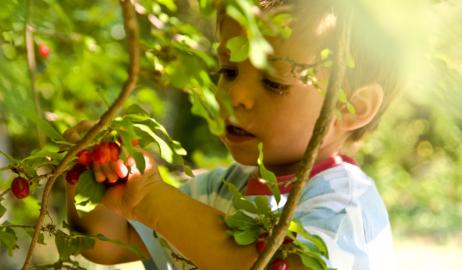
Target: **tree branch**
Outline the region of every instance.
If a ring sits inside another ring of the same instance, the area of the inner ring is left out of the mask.
[[[26,14],[25,18],[26,22],[25,29],[25,36],[26,50],[28,70],[30,85],[30,89],[33,99],[35,110],[38,117],[42,117],[42,113],[39,94],[36,88],[36,81],[35,77],[36,73],[36,61],[34,47],[33,31],[33,27],[31,22],[31,18],[32,0],[27,0],[26,5]],[[45,136],[38,124],[36,126],[38,142],[40,147],[44,146],[46,142]]]
[[[255,270],[262,270],[267,266],[271,259],[283,242],[285,236],[304,187],[308,179],[320,146],[329,126],[331,120],[336,106],[339,89],[341,88],[346,68],[346,56],[349,51],[351,20],[351,11],[342,16],[337,31],[337,38],[335,52],[334,61],[330,76],[326,94],[320,114],[316,122],[311,139],[305,151],[303,158],[301,162],[301,166],[296,175],[296,179],[287,200],[280,218],[268,240],[268,244],[251,269]]]
[[[132,5],[129,0],[120,0],[123,13],[125,30],[127,34],[129,58],[128,73],[128,77],[124,84],[118,97],[111,106],[101,117],[98,123],[93,126],[82,139],[82,140],[69,150],[67,154],[56,168],[48,180],[46,184],[43,192],[40,212],[31,241],[27,255],[22,269],[28,269],[32,258],[34,248],[35,248],[48,206],[48,200],[54,183],[59,176],[63,174],[68,165],[75,157],[78,152],[86,147],[97,134],[101,130],[110,122],[119,111],[125,101],[135,88],[139,76],[140,62],[139,30],[135,12]]]

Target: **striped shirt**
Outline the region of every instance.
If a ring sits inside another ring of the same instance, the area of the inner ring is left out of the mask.
[[[347,163],[342,163],[327,169],[310,179],[304,189],[294,215],[295,219],[299,220],[308,232],[320,236],[326,244],[330,255],[328,266],[340,270],[396,270],[393,252],[391,231],[387,212],[373,181],[357,166]],[[182,191],[197,200],[226,213],[230,213],[234,210],[232,206],[232,194],[223,182],[224,179],[234,184],[241,192],[245,194],[248,179],[256,174],[255,167],[247,167],[238,164],[234,164],[226,169],[215,169],[196,177],[180,188]],[[154,239],[155,244],[145,242],[153,239],[151,230],[143,225],[132,222],[148,248],[159,269],[198,269],[174,247],[162,238],[158,241]],[[269,195],[273,210],[283,207],[287,198],[287,194],[282,194],[281,201],[278,206],[273,196]],[[157,245],[157,251],[153,250],[151,246]]]

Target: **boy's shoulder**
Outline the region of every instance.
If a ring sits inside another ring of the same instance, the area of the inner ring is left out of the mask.
[[[330,194],[336,194],[339,196],[337,197],[330,198],[341,201],[343,205],[357,204],[364,199],[377,199],[381,200],[375,184],[374,180],[367,175],[359,166],[348,163],[343,163],[326,170],[318,174],[308,182],[303,193],[301,201]]]
[[[328,246],[331,254],[332,266],[342,269],[394,269],[394,262],[391,229],[386,208],[373,180],[362,171],[360,167],[350,164],[344,163],[335,167],[322,172],[310,180],[307,184],[295,213],[295,218],[299,219],[307,230],[322,237]]]
[[[232,198],[232,194],[229,190],[224,181],[230,182],[240,190],[243,190],[247,182],[247,180],[251,174],[255,173],[255,167],[241,165],[237,163],[234,163],[225,168],[216,168],[203,173],[196,176],[192,179],[188,181],[181,187],[181,191],[198,200],[209,205],[214,205],[215,208],[218,201],[231,202]]]

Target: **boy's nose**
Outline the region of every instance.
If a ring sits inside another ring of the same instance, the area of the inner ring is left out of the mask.
[[[240,108],[248,110],[253,108],[255,103],[254,86],[244,80],[237,79],[228,87],[228,92],[232,106],[236,109]]]

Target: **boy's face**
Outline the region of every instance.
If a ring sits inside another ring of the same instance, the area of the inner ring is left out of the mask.
[[[315,26],[311,30],[304,28],[304,34],[300,35],[296,28],[289,39],[276,38],[270,40],[274,51],[270,58],[270,63],[274,69],[274,74],[269,74],[265,71],[256,69],[248,60],[241,62],[230,62],[229,57],[229,52],[226,48],[226,42],[231,38],[243,34],[241,27],[231,19],[225,18],[221,26],[220,44],[219,48],[220,76],[218,87],[220,94],[228,97],[234,110],[235,117],[223,113],[226,123],[226,132],[221,138],[237,162],[247,165],[255,165],[258,157],[258,143],[263,142],[265,165],[278,174],[292,173],[301,159],[312,134],[313,128],[320,111],[323,101],[323,96],[312,86],[304,83],[291,73],[291,64],[287,61],[277,61],[272,59],[289,59],[294,62],[307,64],[315,62],[319,51],[319,45],[312,41],[317,40]]]

